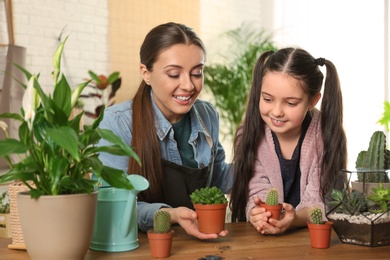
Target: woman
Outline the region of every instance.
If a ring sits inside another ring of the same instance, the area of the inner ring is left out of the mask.
[[[133,99],[111,107],[105,110],[105,115],[99,127],[113,130],[118,136],[131,145],[142,161],[142,168],[133,159],[101,153],[99,157],[105,165],[121,169],[129,173],[136,173],[145,177],[150,183],[150,188],[138,195],[138,223],[141,230],[146,231],[152,227],[154,213],[158,210],[165,210],[171,213],[172,222],[181,225],[187,233],[201,239],[210,239],[227,235],[227,230],[223,231],[219,234],[202,234],[197,227],[197,216],[190,200],[189,196],[195,189],[207,186],[217,186],[227,193],[229,186],[227,182],[228,166],[225,162],[225,152],[219,141],[219,120],[217,111],[210,103],[196,99],[203,88],[203,71],[205,60],[205,49],[202,42],[190,27],[175,23],[166,23],[153,28],[146,36],[140,50],[140,71],[143,79]]]

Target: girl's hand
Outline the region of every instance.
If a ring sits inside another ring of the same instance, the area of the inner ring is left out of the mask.
[[[271,218],[266,221],[261,221],[257,229],[261,234],[279,234],[284,232],[291,227],[296,217],[296,212],[294,208],[291,204],[285,203],[283,203],[284,212],[282,215],[280,220],[271,219]]]
[[[249,222],[253,225],[258,232],[259,232],[263,231],[260,228],[261,224],[264,222],[268,222],[269,218],[270,218],[271,214],[270,212],[267,212],[265,208],[260,207],[260,199],[258,198],[254,198],[254,201],[255,207],[250,210]]]
[[[159,210],[166,210],[170,212],[171,214],[171,221],[174,223],[178,223],[186,232],[188,234],[203,240],[206,239],[214,239],[219,237],[220,236],[226,236],[228,233],[227,229],[222,231],[218,234],[206,234],[199,231],[198,227],[197,216],[196,212],[188,208],[184,207],[180,207],[176,208],[163,208]]]

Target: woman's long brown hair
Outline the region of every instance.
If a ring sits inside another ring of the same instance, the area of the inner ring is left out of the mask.
[[[133,99],[133,110],[132,141],[131,145],[140,158],[142,163],[142,168],[131,157],[129,163],[128,172],[143,175],[149,182],[149,188],[145,191],[141,192],[138,196],[141,201],[151,202],[161,202],[162,195],[163,171],[162,172],[160,144],[156,133],[155,122],[155,116],[150,95],[151,87],[142,81]],[[193,44],[200,47],[205,54],[205,49],[202,42],[192,29],[182,24],[174,23],[171,22],[154,27],[146,36],[140,50],[140,61],[149,71],[153,71],[153,66],[161,52],[170,47],[177,44],[185,44],[189,45]]]

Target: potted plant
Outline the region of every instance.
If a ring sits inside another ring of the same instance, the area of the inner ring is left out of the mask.
[[[386,146],[386,136],[383,131],[375,131],[372,135],[370,140],[368,149],[359,153],[355,164],[357,176],[357,181],[352,181],[352,189],[358,190],[361,192],[366,193],[372,190],[372,188],[377,187],[379,182],[383,183],[385,187],[390,187],[389,178],[388,174],[390,166],[390,152]]]
[[[162,258],[169,257],[171,253],[172,241],[174,230],[171,230],[171,221],[170,212],[158,210],[154,215],[153,230],[148,230],[147,234],[149,241],[151,252],[152,257]]]
[[[329,221],[323,221],[322,216],[323,218],[323,213],[321,208],[319,207],[313,207],[309,212],[309,220],[307,224],[309,231],[310,235],[311,245],[314,248],[329,248],[330,242],[331,234],[333,223]]]
[[[199,231],[208,234],[219,233],[224,230],[225,226],[225,221],[227,204],[227,200],[221,189],[215,187],[206,187],[199,189],[197,189],[189,195],[196,211],[198,219],[198,225]]]
[[[11,227],[10,213],[10,209],[9,196],[7,191],[4,191],[0,197],[0,238],[8,238],[12,236]]]
[[[98,152],[105,152],[126,156],[133,156],[139,163],[139,158],[128,145],[124,143],[111,131],[97,128],[103,116],[103,112],[92,125],[86,126],[81,131],[79,126],[82,113],[71,119],[69,117],[73,108],[77,102],[79,95],[88,82],[84,82],[72,90],[60,69],[61,58],[66,39],[58,47],[54,54],[53,62],[54,66],[53,76],[54,90],[51,95],[46,95],[38,82],[38,75],[32,74],[20,66],[16,65],[25,75],[27,79],[27,85],[20,83],[25,90],[20,114],[14,113],[3,113],[0,117],[14,119],[20,122],[19,133],[19,140],[9,138],[0,141],[0,157],[4,157],[9,162],[10,170],[0,177],[0,183],[4,183],[19,180],[29,188],[28,192],[18,193],[17,202],[24,240],[28,253],[32,259],[83,259],[88,249],[91,237],[97,200],[96,181],[88,178],[90,173],[94,173],[98,178],[102,178],[112,186],[125,189],[134,189],[123,171],[108,167],[103,165],[98,158]],[[101,138],[109,140],[112,145],[98,147],[94,146]],[[12,164],[9,158],[12,153],[20,156],[20,161]]]
[[[279,202],[279,194],[277,189],[273,187],[272,187],[268,190],[265,202],[261,201],[260,203],[260,207],[262,207],[266,209],[267,211],[271,212],[271,218],[278,220],[280,219],[281,212],[282,208],[282,204],[280,203]]]
[[[372,188],[368,195],[357,190],[352,190],[345,188],[341,190],[333,189],[331,194],[332,200],[328,203],[331,208],[326,217],[334,223],[333,227],[339,238],[344,243],[374,247],[381,246],[390,245],[390,214],[389,210],[390,206],[390,188],[384,188],[383,184],[379,183],[377,188]]]

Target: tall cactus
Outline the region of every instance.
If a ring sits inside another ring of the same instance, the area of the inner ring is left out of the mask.
[[[312,208],[310,211],[309,219],[312,224],[321,224],[323,223],[322,216],[322,212],[321,208],[317,207]]]
[[[154,216],[154,232],[157,233],[167,233],[170,231],[171,227],[170,219],[171,221],[170,213],[166,211],[162,211],[160,210],[156,212]]]
[[[356,169],[360,170],[380,170],[389,169],[389,159],[390,151],[386,149],[386,137],[383,131],[377,131],[373,133],[370,141],[369,146],[367,151],[361,151],[358,155],[355,165]],[[359,172],[358,176],[358,180],[364,182],[390,182],[387,174],[381,172],[375,173],[364,173]]]
[[[267,194],[266,201],[265,201],[267,205],[275,206],[279,204],[279,197],[278,190],[275,188],[270,188]]]

